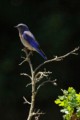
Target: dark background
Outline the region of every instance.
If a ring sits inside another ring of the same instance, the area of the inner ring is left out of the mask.
[[[21,50],[23,47],[20,41],[18,35],[18,31],[12,27],[16,25],[19,23],[23,23],[27,24],[34,35],[39,42],[41,46],[41,47],[49,59],[56,55],[62,55],[72,50],[76,47],[80,45],[80,1],[78,0],[25,0],[0,0],[0,120],[26,120],[28,114],[29,106],[23,104],[23,101],[22,97],[25,96],[30,100],[31,91],[30,87],[26,89],[26,85],[29,81],[28,79],[20,75],[21,72],[25,72],[30,73],[28,64],[25,63],[25,64],[21,66],[17,65],[21,62],[21,57],[23,53],[22,54]],[[54,100],[58,97],[57,96],[61,94],[61,88],[66,89],[70,86],[72,86],[78,91],[76,92],[80,92],[80,55],[77,56],[71,55],[63,61],[59,62],[50,63],[50,64],[44,66],[48,70],[52,71],[51,79],[58,79],[57,84],[58,82],[58,86],[54,86],[50,84],[46,84],[45,86],[41,88],[36,99],[36,106],[37,110],[39,108],[46,113],[42,118],[41,120],[62,120],[62,116],[59,110],[60,110],[58,106],[54,104]],[[34,54],[32,58],[32,61],[34,68],[39,64],[44,61],[39,54],[35,53]]]

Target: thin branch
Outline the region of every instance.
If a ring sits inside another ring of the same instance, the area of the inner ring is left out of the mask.
[[[20,73],[20,75],[26,76],[31,79],[32,79],[30,75],[25,73]]]
[[[29,83],[25,86],[27,87],[33,84],[31,83]]]
[[[37,82],[39,82],[43,77],[47,77],[46,78],[50,75],[49,74],[53,73],[49,71],[47,72],[48,71],[40,72],[42,71],[38,72],[35,76],[36,83]]]
[[[32,79],[30,75],[25,73],[21,73],[20,75],[23,75],[28,77],[28,79],[29,77],[31,81]],[[31,83],[29,83],[25,86],[27,87],[33,84]]]
[[[18,65],[22,65],[24,62],[28,61],[28,58],[26,58]]]
[[[40,112],[40,109],[39,109],[35,112],[33,112],[33,113],[34,116],[44,114],[46,113]]]
[[[57,80],[58,79],[52,80],[49,79],[49,80],[43,82],[39,85],[38,85],[36,93],[37,93],[42,86],[47,83],[52,83],[54,85],[58,85],[56,84],[55,84]]]
[[[56,56],[52,59],[46,61],[42,63],[37,67],[36,68],[34,71],[36,74],[36,70],[37,71],[44,65],[51,62],[56,61],[60,61],[67,57],[68,56],[72,54],[77,55],[76,50],[77,52],[80,48],[80,47],[78,47],[68,53],[62,56],[58,56],[60,57]]]
[[[39,120],[40,116],[40,114],[35,116],[35,120]]]
[[[39,109],[35,112],[33,112],[32,116],[34,116],[35,120],[39,120],[40,116],[40,115],[44,115],[46,113],[40,112],[40,109]]]
[[[29,54],[26,48],[24,48],[20,51],[23,51],[25,53],[26,57],[21,56],[21,58],[24,60],[18,65],[22,65],[24,62],[29,61],[30,56],[32,53],[32,51],[29,52]]]
[[[30,105],[32,104],[23,96],[24,102],[25,105],[26,103]]]

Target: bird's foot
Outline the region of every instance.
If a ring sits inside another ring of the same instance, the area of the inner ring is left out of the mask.
[[[27,48],[24,48],[20,51],[22,51],[27,55],[24,57],[20,57],[27,60],[25,61],[28,61],[29,60],[31,55],[33,55],[33,52],[32,51],[28,51]]]

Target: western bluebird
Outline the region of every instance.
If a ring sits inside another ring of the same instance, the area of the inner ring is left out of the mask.
[[[39,44],[36,40],[34,36],[30,31],[27,25],[21,23],[21,24],[16,25],[18,26],[14,26],[18,29],[19,33],[19,36],[22,43],[27,49],[31,51],[35,51],[39,53],[46,61],[47,59],[47,58],[44,53],[40,48]]]

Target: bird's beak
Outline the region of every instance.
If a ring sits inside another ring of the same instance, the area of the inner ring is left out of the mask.
[[[14,26],[14,28],[17,28],[17,26]]]

